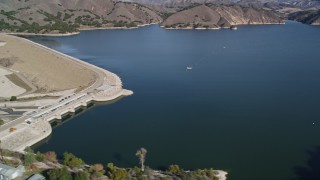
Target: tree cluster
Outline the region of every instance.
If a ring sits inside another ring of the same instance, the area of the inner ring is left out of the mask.
[[[81,159],[77,157],[71,153],[66,152],[66,153],[63,154],[63,164],[70,167],[71,168],[79,168],[84,165],[84,161]]]

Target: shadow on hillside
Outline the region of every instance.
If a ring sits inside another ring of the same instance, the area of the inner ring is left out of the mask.
[[[294,168],[294,171],[297,177],[291,180],[320,180],[320,146],[316,146],[313,150],[306,151],[309,156],[309,158],[306,166],[298,166]]]

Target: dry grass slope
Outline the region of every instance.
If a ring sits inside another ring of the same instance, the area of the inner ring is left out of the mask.
[[[40,92],[49,92],[65,90],[70,89],[82,89],[89,86],[94,83],[96,79],[96,75],[94,72],[75,63],[71,60],[61,56],[48,51],[42,49],[30,43],[11,36],[0,34],[0,39],[7,42],[6,46],[0,48],[0,58],[6,58],[15,57],[16,61],[12,64],[10,68],[21,73],[25,78],[37,87]]]
[[[282,17],[273,11],[262,9],[255,8],[251,7],[245,7],[238,5],[221,5],[207,4],[205,5],[197,5],[193,7],[189,7],[179,12],[174,14],[165,20],[162,25],[167,27],[178,28],[192,27],[197,28],[212,28],[229,27],[233,25],[259,24],[275,24],[282,23],[283,19]]]

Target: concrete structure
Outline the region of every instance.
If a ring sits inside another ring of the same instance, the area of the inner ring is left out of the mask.
[[[25,170],[23,166],[21,166],[21,165],[16,168],[5,165],[4,164],[0,164],[0,179],[3,180],[11,180],[16,178],[22,176]]]
[[[10,150],[22,152],[26,147],[31,146],[38,142],[47,137],[51,134],[52,130],[51,126],[49,122],[56,119],[61,119],[63,115],[69,113],[73,113],[78,108],[87,106],[89,103],[97,101],[107,101],[115,99],[119,97],[124,96],[131,95],[133,92],[129,90],[122,89],[122,84],[120,78],[115,77],[112,84],[107,80],[110,80],[105,78],[101,86],[89,92],[72,93],[61,98],[56,100],[55,102],[48,106],[42,107],[24,114],[23,116],[4,125],[0,127],[0,132],[1,148]],[[14,131],[9,131],[13,126],[16,130]]]
[[[39,174],[35,174],[33,175],[26,180],[45,180],[45,177]]]
[[[40,109],[36,111],[30,112],[19,118],[4,125],[0,127],[0,129],[8,129],[0,132],[1,148],[16,151],[22,152],[26,147],[31,146],[44,139],[50,135],[52,131],[51,126],[49,122],[57,119],[61,119],[64,114],[76,112],[74,111],[80,107],[86,107],[89,103],[97,101],[107,101],[115,99],[119,97],[128,95],[132,94],[132,91],[126,90],[119,87],[111,87],[106,90],[100,90],[95,93],[86,93],[72,94],[61,99],[56,103],[46,108]],[[10,132],[9,127],[14,127],[17,129],[13,132]]]
[[[91,69],[98,75],[95,83],[80,92],[66,94],[62,97],[60,99],[52,100],[51,103],[44,106],[39,107],[39,109],[28,112],[21,117],[0,126],[0,132],[1,148],[16,151],[23,151],[26,147],[31,146],[52,134],[52,129],[49,122],[56,119],[61,119],[64,114],[75,112],[77,108],[86,106],[90,103],[96,101],[106,101],[113,100],[119,97],[133,94],[133,92],[122,88],[122,84],[121,80],[117,75],[106,70],[75,58],[56,51],[31,41],[23,39],[23,40],[33,44],[45,51],[49,51],[52,53],[58,54],[65,57],[86,68]]]

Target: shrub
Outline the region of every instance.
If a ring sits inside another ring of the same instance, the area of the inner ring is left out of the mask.
[[[43,162],[45,158],[45,155],[41,153],[38,151],[35,157],[36,160],[40,162]]]
[[[89,179],[88,175],[89,174],[83,171],[79,171],[79,172],[75,174],[74,179],[75,180],[88,180]]]
[[[105,173],[104,168],[102,164],[95,164],[91,166],[89,172],[93,174],[92,175],[96,177],[100,177]]]
[[[108,177],[114,180],[122,180],[127,178],[128,174],[128,173],[125,169],[119,168],[113,165],[113,163],[109,163],[107,166],[107,173]]]
[[[16,101],[17,99],[17,97],[15,96],[11,96],[10,101]]]
[[[35,155],[33,151],[30,147],[26,147],[24,151],[26,152],[24,155],[24,165],[26,166],[30,166],[36,159],[35,160]]]
[[[95,164],[90,167],[96,172],[99,172],[103,170],[103,165],[101,164]]]
[[[60,169],[53,169],[48,172],[48,176],[50,180],[72,180],[72,178],[71,173],[66,169],[68,168],[64,167]]]
[[[177,165],[170,165],[168,169],[168,172],[176,175],[182,175],[183,170]]]
[[[55,152],[51,151],[45,153],[45,158],[47,161],[54,162],[54,163],[57,162],[57,156]]]
[[[63,158],[64,156],[64,164],[72,168],[79,168],[84,165],[84,161],[81,159],[75,156],[71,153],[66,153],[68,152],[64,153]]]

